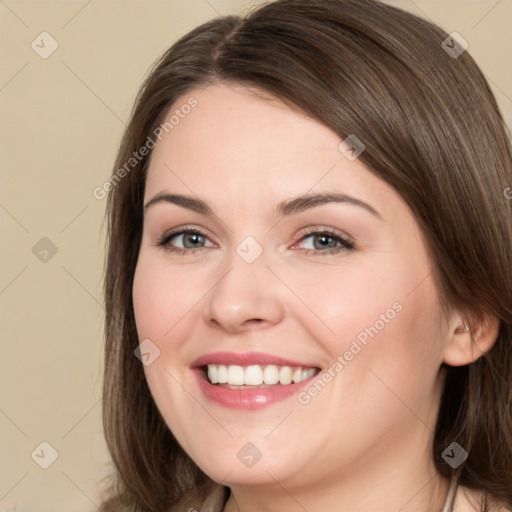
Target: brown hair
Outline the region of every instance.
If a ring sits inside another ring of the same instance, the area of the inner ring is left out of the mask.
[[[452,471],[440,455],[455,440],[470,454],[460,470],[460,483],[484,491],[512,506],[512,203],[504,192],[512,183],[512,153],[505,125],[487,81],[467,51],[454,58],[441,43],[449,36],[435,25],[399,9],[373,0],[278,0],[259,7],[245,17],[228,16],[205,23],[180,39],[155,64],[139,93],[113,169],[120,169],[146,142],[178,98],[212,82],[241,83],[270,94],[327,126],[343,139],[354,133],[367,147],[359,157],[371,172],[392,186],[408,204],[425,237],[443,306],[452,305],[466,313],[469,321],[487,313],[500,318],[499,335],[493,348],[470,365],[459,367],[442,366],[446,380],[433,442],[433,458],[440,474],[449,477]],[[185,496],[201,496],[213,482],[196,466],[178,444],[156,408],[145,379],[143,367],[133,353],[138,344],[131,292],[142,232],[144,187],[150,153],[112,184],[107,203],[108,222],[105,288],[106,333],[103,417],[106,440],[116,468],[114,497],[103,504],[103,510],[165,511]]]

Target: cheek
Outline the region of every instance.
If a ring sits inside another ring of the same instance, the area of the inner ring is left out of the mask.
[[[302,319],[309,324],[309,330],[313,338],[319,339],[333,358],[349,349],[352,341],[357,339],[363,347],[369,340],[381,336],[401,315],[408,300],[403,290],[410,290],[410,277],[396,270],[396,263],[389,269],[383,268],[381,263],[373,265],[365,264],[348,268],[339,267],[326,270],[321,268],[290,277],[295,286],[294,290],[313,313]]]
[[[143,259],[139,258],[134,277],[132,292],[134,312],[139,339],[154,336],[155,332],[158,332],[158,324],[163,324],[163,312],[165,307],[162,300],[163,288],[162,281],[157,272],[148,265],[146,265]]]
[[[142,250],[135,272],[132,290],[135,319],[139,341],[150,339],[158,348],[158,356],[149,364],[144,366],[144,374],[154,401],[166,423],[176,437],[183,441],[189,453],[194,453],[195,444],[190,441],[190,427],[202,413],[183,389],[191,389],[192,384],[188,382],[183,366],[179,364],[180,358],[180,350],[184,347],[187,338],[185,334],[192,329],[187,313],[197,300],[194,296],[194,288],[186,285],[190,282],[183,273],[175,269],[171,272],[165,265],[153,258]],[[173,412],[180,411],[179,417]],[[195,293],[200,292],[195,288]]]
[[[418,426],[418,417],[433,427],[436,409],[438,374],[440,359],[437,338],[438,314],[437,294],[431,277],[425,278],[429,267],[417,266],[417,262],[398,264],[396,258],[387,265],[367,266],[356,271],[340,273],[338,278],[334,273],[324,286],[316,286],[310,295],[308,304],[334,333],[325,328],[320,330],[318,320],[309,322],[309,328],[317,334],[316,339],[330,355],[331,360],[324,385],[317,381],[298,397],[304,408],[303,413],[309,429],[313,428],[321,432],[327,431],[332,443],[343,442],[343,436],[351,432],[360,432],[347,457],[356,457],[358,450],[378,442],[384,436],[398,435]]]
[[[171,272],[169,268],[141,253],[135,272],[132,291],[134,311],[139,339],[148,338],[157,340],[165,337],[180,318],[183,318],[197,300],[194,294],[194,288],[198,292],[182,272],[175,270]]]
[[[310,327],[331,357],[333,362],[342,357],[341,365],[353,367],[350,372],[356,381],[356,374],[363,379],[368,379],[369,368],[386,379],[387,383],[408,393],[408,383],[427,388],[434,380],[439,368],[441,359],[441,345],[437,328],[441,319],[438,297],[427,262],[420,259],[410,262],[391,256],[388,261],[382,258],[375,266],[368,264],[359,266],[356,270],[332,272],[328,280],[317,274],[316,286],[311,286],[315,281],[314,277],[302,278],[303,287],[301,293],[306,293],[306,286],[310,291],[306,296],[308,300],[307,304],[323,324],[323,329],[318,329],[319,322],[310,322]]]

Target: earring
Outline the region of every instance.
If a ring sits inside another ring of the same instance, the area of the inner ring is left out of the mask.
[[[466,331],[470,332],[469,326],[468,325],[466,321],[464,321],[464,326]]]

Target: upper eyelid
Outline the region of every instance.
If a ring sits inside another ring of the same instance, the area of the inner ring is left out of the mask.
[[[163,239],[172,238],[172,237],[189,233],[196,233],[209,239],[211,239],[211,237],[203,228],[199,228],[191,226],[184,226],[179,228],[173,229],[163,233],[160,238]]]
[[[347,233],[338,229],[332,228],[319,228],[313,227],[311,228],[304,228],[299,231],[299,237],[297,241],[301,241],[306,237],[316,234],[326,233],[332,236],[338,237],[352,244],[356,243],[355,242],[354,238]]]

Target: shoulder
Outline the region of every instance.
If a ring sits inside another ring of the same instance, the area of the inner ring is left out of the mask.
[[[456,496],[454,502],[453,512],[480,512],[484,499],[483,491],[474,489],[462,485],[458,487]],[[506,506],[499,500],[494,497],[488,495],[489,512],[512,512],[512,510]]]

